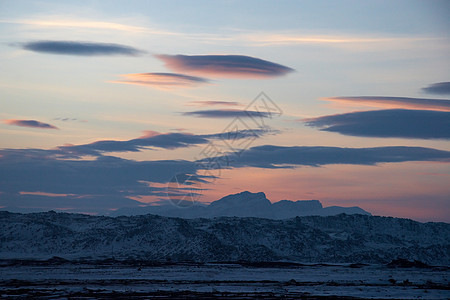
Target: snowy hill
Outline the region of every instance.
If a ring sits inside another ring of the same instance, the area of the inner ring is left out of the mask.
[[[208,205],[202,205],[200,202],[190,206],[186,206],[181,209],[171,204],[140,207],[124,208],[119,209],[111,214],[113,216],[119,216],[123,215],[128,216],[135,215],[154,214],[163,216],[187,218],[198,218],[200,217],[209,218],[225,216],[232,217],[255,217],[275,219],[284,219],[299,216],[306,216],[311,215],[324,216],[337,215],[342,213],[351,214],[371,214],[358,207],[343,207],[333,206],[324,208],[319,200],[309,200],[297,201],[283,200],[272,204],[263,192],[255,193],[246,191],[239,193],[226,196]]]
[[[102,258],[161,260],[226,261],[265,261],[286,260],[302,262],[361,262],[370,263],[381,262],[386,263],[397,258],[416,259],[432,265],[450,265],[450,224],[442,223],[421,223],[406,219],[379,217],[364,215],[310,216],[279,220],[252,218],[225,217],[210,219],[191,219],[173,218],[151,215],[124,217],[111,217],[49,212],[45,213],[19,214],[0,211],[0,258],[46,258],[58,256],[70,259],[83,257]]]

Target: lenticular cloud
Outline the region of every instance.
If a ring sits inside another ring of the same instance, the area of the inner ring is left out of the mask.
[[[44,129],[58,129],[56,126],[38,121],[34,120],[21,120],[11,119],[9,120],[4,120],[3,122],[6,124],[18,126],[22,127],[26,127]]]
[[[336,132],[344,135],[370,137],[389,138],[387,137],[404,138],[429,139],[450,139],[450,112],[423,110],[414,110],[395,109],[391,110],[365,111],[323,116],[305,120],[307,125],[320,128],[323,131]]]
[[[143,51],[137,49],[129,46],[111,43],[84,42],[74,41],[36,41],[22,44],[23,49],[35,52],[54,54],[65,55],[90,56],[110,56],[114,55],[137,56],[143,54]]]
[[[372,96],[357,96],[355,97],[334,97],[324,98],[324,100],[347,104],[351,105],[376,107],[387,108],[411,109],[418,110],[425,110],[450,111],[450,100],[436,99],[422,98],[400,97]]]
[[[163,61],[169,69],[179,72],[183,72],[206,76],[217,77],[240,78],[264,78],[280,76],[284,75],[295,70],[279,64],[253,57],[241,55],[197,55],[193,56],[183,55],[157,55],[156,57]]]

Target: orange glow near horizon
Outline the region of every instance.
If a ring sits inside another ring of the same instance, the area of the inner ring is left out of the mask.
[[[210,190],[203,190],[203,196],[198,200],[205,203],[217,200],[226,195],[237,193],[247,190],[251,192],[264,192],[271,202],[276,202],[282,200],[320,200],[324,206],[358,206],[376,215],[394,216],[421,219],[434,216],[436,220],[448,220],[449,212],[445,212],[439,207],[431,207],[423,200],[432,197],[443,201],[450,193],[450,188],[447,183],[450,176],[449,164],[445,163],[437,164],[430,164],[422,162],[411,163],[385,164],[378,166],[348,165],[330,165],[322,167],[304,167],[293,169],[270,169],[246,168],[222,170],[222,179],[217,180],[213,186],[207,186]],[[406,199],[411,199],[415,206],[410,207]]]

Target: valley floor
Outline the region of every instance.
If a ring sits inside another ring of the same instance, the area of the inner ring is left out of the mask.
[[[4,262],[0,265],[0,299],[33,298],[99,298],[124,297],[129,299],[138,298],[179,299],[208,299],[212,298],[225,299],[349,299],[446,299],[450,297],[449,268],[389,268],[383,265],[338,265],[318,264],[312,265],[212,263],[206,264],[184,263],[142,265],[136,264],[96,263],[35,264],[27,262],[22,263],[16,261],[12,263]]]

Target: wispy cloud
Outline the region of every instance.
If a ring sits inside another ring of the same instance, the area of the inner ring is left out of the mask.
[[[241,39],[249,43],[259,46],[293,45],[304,45],[309,44],[335,46],[369,45],[384,44],[402,44],[414,42],[419,42],[435,40],[437,38],[427,37],[395,36],[366,35],[364,36],[360,35],[336,33],[330,34],[295,33],[295,32],[276,33],[264,32],[245,32],[241,34]]]
[[[151,86],[157,88],[163,89],[167,89],[179,87],[194,87],[203,84],[207,84],[211,81],[205,78],[173,73],[137,73],[135,74],[128,74],[120,75],[125,78],[125,80],[111,81],[115,83],[133,84]]]
[[[238,55],[197,55],[193,56],[183,55],[156,55],[156,57],[165,62],[166,66],[173,71],[194,73],[194,74],[198,75],[218,77],[241,78],[264,78],[280,76],[284,75],[295,70],[288,67],[268,61],[248,56]]]
[[[81,19],[70,16],[47,16],[41,18],[39,17],[32,19],[15,19],[17,20],[6,19],[0,20],[0,23],[19,24],[43,27],[70,28],[77,28],[103,30],[113,30],[134,33],[156,34],[165,36],[176,35],[182,35],[182,33],[178,33],[165,30],[159,30],[145,26],[131,25],[117,22],[101,21],[89,19]]]
[[[50,124],[34,120],[22,120],[14,119],[11,119],[7,120],[3,120],[3,123],[11,125],[19,126],[24,127],[36,128],[43,129],[60,129],[55,126]]]
[[[188,116],[193,116],[205,118],[234,118],[238,117],[243,118],[270,118],[271,114],[267,112],[252,111],[248,110],[230,109],[219,109],[215,110],[204,110],[185,112],[182,114]]]
[[[419,110],[409,110],[395,109],[393,110],[385,110],[356,112],[324,116],[304,120],[309,126],[318,127],[323,131],[335,132],[346,135],[369,137],[388,137],[407,138],[430,139],[450,139],[450,112]]]
[[[450,95],[450,82],[439,82],[441,83],[436,83],[429,85],[429,86],[422,89],[424,92],[432,94],[445,95]]]
[[[435,37],[421,36],[379,35],[378,34],[366,35],[359,35],[343,32],[318,33],[312,32],[297,32],[289,31],[281,32],[238,30],[231,32],[224,32],[216,34],[206,33],[195,33],[167,30],[132,20],[117,20],[116,22],[106,21],[99,21],[97,16],[95,19],[80,18],[69,15],[46,15],[23,19],[0,19],[0,23],[19,24],[32,26],[62,28],[101,30],[124,32],[129,33],[182,38],[207,43],[234,43],[240,45],[247,45],[255,47],[308,45],[312,45],[348,47],[350,49],[360,48],[383,49],[387,46],[392,47],[404,47],[413,43],[422,45],[426,42],[434,42],[444,40]]]
[[[85,42],[75,41],[35,41],[21,44],[23,49],[35,52],[44,53],[64,55],[91,56],[110,56],[114,55],[137,56],[143,54],[144,52],[135,48],[128,46],[118,44],[110,43]]]
[[[80,122],[85,123],[89,121],[85,120],[81,120],[77,118],[65,117],[56,117],[58,118],[54,118],[53,120],[65,122]]]
[[[253,147],[243,152],[240,157],[231,162],[230,166],[235,168],[244,167],[273,168],[291,168],[297,166],[317,166],[333,164],[368,165],[373,165],[381,163],[388,163],[414,161],[441,161],[446,162],[450,161],[450,151],[446,151],[428,148],[416,147],[390,147],[356,148],[324,147],[317,146],[313,147],[304,147],[298,146],[286,147],[270,145]]]
[[[433,99],[423,98],[396,97],[376,96],[356,96],[354,97],[333,97],[323,98],[323,100],[347,104],[354,106],[365,106],[385,108],[399,108],[421,110],[427,110],[450,111],[450,100]]]
[[[77,121],[78,119],[76,118],[62,117],[58,117],[53,119],[54,120],[66,122],[73,121]]]
[[[202,107],[213,106],[242,106],[242,104],[237,102],[227,101],[191,101],[186,104],[188,106],[198,106]]]

